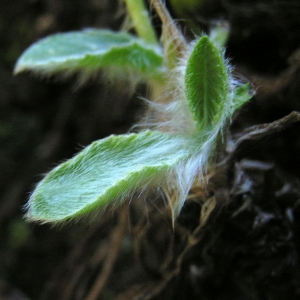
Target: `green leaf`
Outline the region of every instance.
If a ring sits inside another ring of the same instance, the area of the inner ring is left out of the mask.
[[[192,114],[199,130],[211,128],[215,126],[219,123],[223,116],[223,110],[225,106],[228,89],[228,80],[226,68],[223,58],[216,46],[211,42],[207,36],[202,36],[197,42],[194,47],[187,63],[185,78],[185,84],[186,94]]]
[[[91,74],[97,71],[101,68],[105,68],[114,72],[115,76],[120,76],[123,72],[136,73],[145,78],[160,78],[164,72],[162,65],[163,61],[161,49],[154,45],[145,43],[143,40],[126,33],[118,33],[107,30],[88,29],[81,31],[56,34],[43,39],[34,44],[25,51],[19,59],[15,68],[15,73],[19,73],[25,70],[37,71],[43,74],[52,74],[58,72],[62,72],[67,75],[80,71]]]
[[[194,151],[187,147],[189,141],[182,137],[154,131],[146,131],[141,133],[116,136],[111,136],[93,143],[73,158],[53,169],[38,185],[29,200],[27,217],[32,220],[47,222],[54,222],[66,220],[93,211],[98,208],[103,210],[110,204],[116,205],[125,199],[128,194],[152,185],[157,186],[162,186],[163,178],[179,163],[192,156]]]
[[[251,99],[253,95],[251,94],[250,89],[250,85],[249,83],[238,86],[237,88],[236,88],[233,99],[233,107],[234,111],[238,109],[242,106],[249,100]]]

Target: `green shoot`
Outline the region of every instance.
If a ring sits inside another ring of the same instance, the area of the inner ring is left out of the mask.
[[[36,43],[23,54],[17,63],[16,72],[27,70],[37,71],[44,74],[81,72],[85,76],[102,69],[118,70],[111,75],[117,77],[131,74],[138,81],[146,82],[151,85],[156,81],[156,92],[161,91],[160,97],[154,102],[149,101],[151,116],[137,128],[148,128],[137,133],[116,136],[113,135],[102,140],[96,141],[69,160],[53,169],[37,186],[28,203],[27,217],[31,220],[43,222],[59,222],[69,220],[91,212],[102,213],[110,206],[115,207],[136,193],[149,190],[163,191],[171,205],[173,217],[179,213],[189,191],[194,183],[205,184],[203,178],[210,170],[220,138],[236,110],[251,98],[248,85],[239,85],[231,76],[231,70],[223,56],[223,50],[205,34],[188,47],[186,43],[161,2],[152,0],[153,4],[163,21],[165,36],[161,46],[157,45],[152,33],[148,36],[144,26],[149,21],[148,16],[143,22],[139,19],[145,10],[140,1],[127,1],[126,2],[139,37],[134,37],[128,34],[99,30],[93,30],[55,35]],[[165,51],[165,64],[161,50]],[[170,51],[170,42],[175,52]]]

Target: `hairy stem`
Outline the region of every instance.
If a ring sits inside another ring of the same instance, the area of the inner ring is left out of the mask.
[[[164,5],[161,0],[152,0],[152,4],[154,8],[162,22],[163,26],[163,35],[164,33],[163,39],[164,47],[169,46],[165,44],[171,42],[172,45],[175,50],[176,54],[180,56],[181,54],[185,52],[187,46],[184,37],[175,24],[172,18]]]

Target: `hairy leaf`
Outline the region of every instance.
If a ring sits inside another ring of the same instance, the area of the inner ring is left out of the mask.
[[[240,86],[236,88],[233,99],[233,109],[236,110],[242,106],[248,101],[252,98],[253,95],[251,94],[250,89],[250,84],[248,83],[246,84],[240,85]]]
[[[100,68],[105,68],[114,72],[115,76],[120,76],[123,72],[135,73],[139,74],[142,78],[152,78],[161,77],[163,70],[162,66],[163,62],[162,54],[157,46],[146,43],[142,40],[126,33],[118,33],[107,30],[88,29],[81,31],[56,34],[41,40],[34,44],[25,51],[19,59],[15,68],[15,74],[26,70],[37,71],[43,74],[52,74],[57,72],[61,72],[67,75],[83,70],[86,74],[92,74]]]
[[[93,211],[97,208],[105,209],[109,204],[118,204],[130,193],[148,186],[155,185],[162,186],[163,180],[176,165],[193,155],[192,150],[185,145],[189,144],[186,138],[154,131],[146,131],[141,133],[116,136],[111,136],[93,143],[73,158],[55,168],[38,184],[29,201],[27,217],[32,220],[47,222],[63,221]]]
[[[217,125],[223,116],[223,110],[225,106],[228,89],[228,81],[226,67],[222,56],[216,46],[211,42],[207,36],[203,36],[198,40],[193,49],[187,64],[185,76],[185,82],[186,96],[189,102],[190,108],[199,130],[211,128]]]

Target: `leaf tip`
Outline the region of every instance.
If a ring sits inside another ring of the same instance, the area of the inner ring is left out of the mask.
[[[19,74],[25,70],[25,69],[22,65],[21,66],[19,62],[17,62],[13,70],[13,74],[15,75]]]

